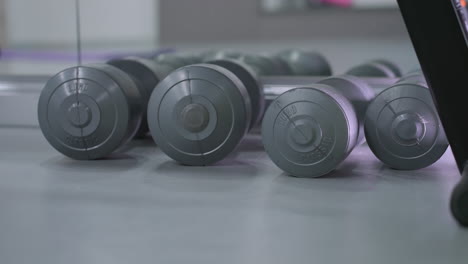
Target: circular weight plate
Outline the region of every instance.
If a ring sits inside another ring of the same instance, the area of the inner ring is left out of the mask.
[[[255,125],[259,123],[264,111],[265,104],[265,100],[263,91],[263,87],[259,84],[258,79],[254,72],[250,70],[248,66],[243,63],[239,61],[231,60],[228,59],[224,60],[219,60],[208,62],[208,63],[220,66],[227,69],[233,73],[242,81],[248,92],[252,106],[252,116],[249,128],[252,129]]]
[[[369,106],[366,114],[365,129],[366,138],[369,146],[374,153],[382,162],[395,169],[410,170],[424,168],[436,162],[444,153],[448,147],[448,143],[437,115],[430,92],[427,88],[417,85],[401,84],[389,88],[380,93]]]
[[[402,76],[402,72],[399,66],[392,62],[388,60],[384,59],[376,59],[378,60],[373,60],[372,62],[384,65],[389,69],[392,71],[395,76],[396,77],[400,77]]]
[[[336,89],[346,97],[350,101],[353,106],[357,116],[359,123],[359,127],[358,144],[362,144],[365,140],[364,127],[364,123],[366,111],[369,104],[375,96],[375,92],[367,83],[356,77],[343,75],[344,76],[337,76],[328,78],[320,81],[319,83],[325,84],[330,86]]]
[[[282,59],[288,64],[291,69],[293,74],[296,75],[324,76],[328,76],[332,75],[332,71],[329,63],[324,56],[318,53],[309,51],[291,50],[286,50],[277,54]]]
[[[347,75],[351,75],[359,77],[373,77],[392,78],[396,78],[396,77],[392,70],[386,66],[382,64],[373,62],[369,63],[368,63],[356,66],[352,68],[348,71],[346,73]]]
[[[150,60],[134,57],[128,57],[121,59],[115,59],[108,62],[108,64],[118,68],[131,76],[134,80],[142,96],[142,108],[146,110],[143,112],[142,121],[140,126],[136,134],[136,138],[142,138],[146,136],[149,130],[147,122],[146,111],[149,98],[153,90],[161,79],[158,75],[162,75],[157,72],[157,67],[155,62]]]
[[[209,165],[221,160],[233,151],[246,133],[249,126],[252,111],[249,96],[247,90],[242,83],[234,74],[220,66],[205,64],[199,64],[181,68],[173,72],[158,85],[151,96],[148,108],[148,121],[151,133],[155,141],[164,152],[173,159],[183,164],[190,165]]]
[[[132,120],[132,106],[122,86],[135,85],[130,79],[124,80],[94,66],[81,66],[67,69],[57,74],[48,81],[40,96],[38,108],[38,117],[41,130],[48,141],[55,149],[67,156],[76,159],[97,159],[109,155],[125,142],[130,131],[135,124],[135,120]],[[111,66],[105,65],[101,68],[112,68]],[[119,69],[114,69],[124,75]]]
[[[269,156],[276,165],[289,174],[298,177],[319,177],[327,174],[333,170],[345,159],[356,143],[357,133],[357,119],[350,103],[334,89],[322,84],[315,84],[311,87],[305,88],[295,88],[281,95],[270,105],[265,114],[262,126],[262,137],[264,146]]]

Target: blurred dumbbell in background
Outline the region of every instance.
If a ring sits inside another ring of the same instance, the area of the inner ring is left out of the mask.
[[[387,88],[399,80],[400,79],[394,76],[399,76],[401,71],[397,65],[390,61],[385,59],[378,59],[370,62],[357,65],[353,67],[344,74],[347,75],[352,75],[358,77],[370,85],[376,93],[380,93],[382,90]],[[276,99],[280,95],[289,89],[296,88],[302,85],[306,85],[318,82],[329,76],[313,75],[292,75],[288,76],[265,76],[260,79],[263,84],[265,89],[266,107],[270,105],[272,101]],[[325,69],[327,64],[321,64],[322,70]],[[379,70],[380,71],[376,71],[376,64]]]
[[[319,53],[311,51],[306,51],[295,49],[290,49],[279,52],[275,57],[286,63],[290,70],[292,75],[301,76],[328,76],[332,75],[332,71],[331,67],[329,63],[324,56]]]
[[[375,77],[394,78],[401,77],[401,69],[395,64],[385,59],[378,59],[366,63],[355,66],[348,70],[345,74],[361,77]]]

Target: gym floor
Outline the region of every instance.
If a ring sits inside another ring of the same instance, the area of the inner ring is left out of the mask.
[[[254,133],[245,140],[236,154],[214,167],[188,167],[177,164],[164,155],[150,139],[132,142],[125,154],[118,154],[105,160],[93,161],[74,161],[62,156],[49,146],[38,128],[1,128],[0,133],[0,235],[0,255],[3,263],[67,263],[71,264],[134,263],[378,263],[466,263],[467,257],[468,231],[460,228],[451,218],[448,205],[451,189],[460,177],[449,149],[441,160],[429,168],[413,172],[395,171],[382,166],[365,145],[357,148],[342,166],[329,177],[318,179],[300,179],[284,175],[269,159],[262,148],[260,135]]]
[[[36,124],[9,125],[1,122],[25,115],[24,120],[37,122],[34,102],[39,94],[31,96],[27,109],[6,109],[0,104],[0,258],[1,264],[32,263],[40,264],[167,263],[342,263],[371,264],[420,263],[465,263],[468,256],[468,231],[459,227],[451,217],[448,204],[451,190],[460,177],[450,151],[438,162],[431,167],[417,171],[397,171],[386,168],[372,155],[367,146],[359,146],[338,170],[328,177],[317,179],[302,179],[286,176],[270,161],[262,147],[260,134],[252,134],[243,142],[238,152],[214,167],[188,167],[177,164],[164,155],[150,139],[132,142],[123,153],[99,161],[75,161],[64,157],[49,146]],[[343,72],[351,65],[388,54],[407,71],[417,66],[409,42],[347,40],[345,53],[342,41],[328,41],[314,43],[330,60],[337,73]],[[9,74],[52,73],[64,67],[57,64],[48,65],[14,62],[0,64],[0,72]],[[264,50],[266,46],[257,44],[252,51]],[[235,45],[243,51],[249,45]],[[5,103],[13,97],[0,97]]]

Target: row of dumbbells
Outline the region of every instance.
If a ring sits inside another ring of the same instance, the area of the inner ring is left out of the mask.
[[[377,93],[362,79],[344,75],[327,78],[316,83],[292,88],[275,99],[265,114],[262,126],[262,138],[266,151],[275,164],[289,174],[300,177],[319,177],[327,174],[337,168],[348,156],[356,146],[366,141],[375,156],[391,168],[403,170],[414,170],[426,167],[437,161],[446,151],[448,144],[425,80],[421,72],[413,72],[402,77],[395,83]]]
[[[51,145],[66,156],[75,159],[97,159],[106,157],[120,148],[131,139],[145,137],[148,132],[147,111],[148,102],[153,91],[158,84],[172,72],[184,66],[206,62],[215,68],[215,63],[227,63],[234,58],[238,64],[248,64],[249,70],[245,74],[253,76],[249,85],[249,95],[258,109],[263,109],[263,92],[257,84],[257,75],[330,75],[331,71],[329,65],[321,55],[312,52],[286,51],[269,56],[259,56],[242,54],[234,51],[210,51],[199,55],[185,55],[170,53],[159,55],[154,58],[143,58],[131,57],[111,60],[106,63],[85,65],[66,69],[54,76],[48,81],[41,94],[38,107],[38,118],[42,132]],[[190,115],[193,111],[184,112]],[[255,89],[250,87],[256,85]]]
[[[305,81],[304,85],[292,86],[269,106],[263,119],[265,100],[260,76],[330,76],[332,72],[327,60],[317,53],[291,50],[268,56],[247,55],[229,51],[211,52],[198,56],[170,54],[160,55],[153,60],[134,58],[112,60],[106,64],[75,67],[61,72],[48,82],[39,102],[39,119],[42,131],[52,146],[67,156],[77,159],[96,159],[108,156],[134,137],[143,137],[150,130],[153,138],[162,151],[178,162],[189,165],[209,165],[221,160],[234,151],[247,132],[263,120],[262,131],[263,142],[268,154],[281,169],[295,176],[319,177],[336,168],[365,137],[376,156],[391,167],[402,169],[418,169],[432,164],[443,154],[447,145],[428,90],[420,73],[411,74],[375,97],[375,92],[364,80],[369,77],[394,79],[401,76],[401,71],[390,62],[379,60],[354,67],[344,76],[322,78],[317,82]]]

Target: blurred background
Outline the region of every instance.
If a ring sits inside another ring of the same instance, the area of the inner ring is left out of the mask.
[[[238,0],[234,1],[220,0],[80,0],[83,55],[85,61],[101,60],[109,56],[130,53],[149,53],[166,48],[199,51],[211,48],[226,48],[257,52],[274,51],[283,48],[302,48],[320,51],[329,59],[336,73],[341,73],[351,66],[371,58],[380,57],[391,58],[404,69],[415,68],[417,63],[395,0]],[[0,0],[0,45],[2,52],[0,59],[0,72],[20,74],[41,73],[55,73],[65,66],[75,64],[76,39],[75,2],[71,0]]]

